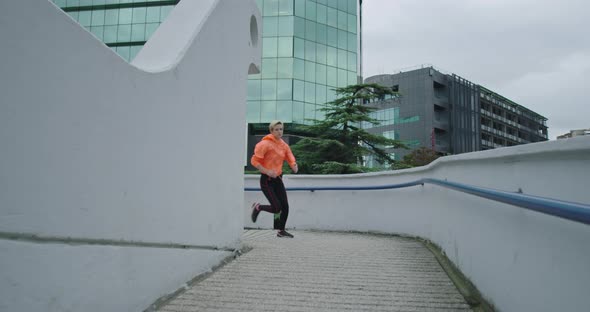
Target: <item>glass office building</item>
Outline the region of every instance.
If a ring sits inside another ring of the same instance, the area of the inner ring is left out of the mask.
[[[357,83],[359,74],[357,0],[256,0],[263,18],[261,74],[249,76],[248,87],[247,122],[251,124],[268,124],[270,120],[279,119],[286,123],[309,123],[310,119],[323,119],[323,113],[315,109],[335,99],[334,88]]]
[[[323,119],[323,114],[315,109],[335,99],[334,88],[355,84],[359,81],[358,13],[360,0],[256,0],[262,16],[262,61],[260,74],[250,76],[248,81],[247,122],[251,124],[268,124],[271,120],[279,119],[287,123],[309,123],[310,119]],[[131,61],[179,0],[51,0],[57,5],[126,60]]]
[[[168,14],[180,0],[145,0],[141,1],[135,0],[51,0],[58,6],[108,46],[114,50],[127,61],[131,61]]]

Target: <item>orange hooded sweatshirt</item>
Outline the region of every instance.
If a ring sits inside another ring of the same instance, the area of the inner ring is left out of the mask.
[[[277,139],[271,134],[267,134],[255,147],[254,154],[251,159],[251,164],[255,167],[261,164],[264,168],[274,170],[278,175],[282,174],[283,161],[287,161],[292,168],[295,164],[296,160],[289,146],[281,139]]]

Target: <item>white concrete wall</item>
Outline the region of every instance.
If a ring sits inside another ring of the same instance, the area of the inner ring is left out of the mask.
[[[238,246],[243,224],[241,216],[243,201],[243,173],[244,129],[247,74],[256,70],[260,62],[260,15],[254,0],[213,1],[183,0],[170,14],[132,64],[127,63],[48,0],[0,1],[0,161],[0,311],[137,311],[145,308],[160,296],[172,292],[196,275],[208,270]],[[31,235],[50,239],[25,241],[12,239]],[[169,246],[192,245],[187,251]],[[67,244],[69,237],[78,240],[82,244]],[[118,241],[131,242],[131,246],[116,245]]]
[[[587,311],[588,284],[590,286],[590,226],[493,201],[434,185],[426,185],[400,189],[369,191],[289,191],[290,213],[287,228],[303,229],[371,231],[410,235],[428,239],[439,245],[457,266],[500,311]],[[590,174],[590,137],[582,137],[573,139],[545,142],[446,157],[442,158],[427,166],[394,172],[355,175],[321,176],[289,175],[284,178],[287,187],[323,186],[368,186],[404,183],[425,178],[433,178],[513,192],[520,190],[525,194],[590,204],[590,194],[587,181]],[[267,202],[261,192],[246,192],[244,218],[246,227],[272,227],[271,215],[263,212],[255,225],[249,220],[251,203],[255,201]],[[258,176],[246,176],[246,187],[258,187]]]

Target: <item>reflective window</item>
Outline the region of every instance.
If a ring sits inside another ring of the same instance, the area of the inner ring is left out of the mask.
[[[107,44],[117,53],[127,60],[133,59],[141,49],[144,43],[153,33],[174,7],[174,5],[159,6],[149,3],[157,0],[51,0],[61,7],[68,10],[68,14],[86,28],[95,36]],[[110,9],[104,9],[103,5],[110,5]],[[124,7],[133,2],[133,7]],[[96,6],[90,9],[89,6]]]
[[[346,69],[348,68],[348,64],[347,51],[338,49],[338,66],[336,66],[340,69]]]
[[[327,47],[327,51],[326,62],[327,65],[336,67],[338,63],[337,58],[337,49],[332,47]]]
[[[321,44],[317,44],[316,47],[316,61],[321,64],[327,64],[327,48],[326,46]]]
[[[130,24],[132,21],[132,9],[130,8],[126,8],[124,9],[120,9],[119,12],[119,24]]]
[[[301,38],[305,38],[305,20],[301,18],[297,17],[295,17],[294,20],[294,35]]]
[[[278,40],[278,57],[291,57],[293,53],[293,37],[279,37]]]
[[[263,15],[264,16],[277,16],[279,11],[279,1],[277,0],[264,0]]]
[[[277,55],[277,46],[278,42],[277,38],[263,38],[263,42],[262,49],[263,47],[263,52],[262,56],[265,57],[276,57]]]
[[[348,50],[352,52],[357,52],[357,37],[355,34],[349,33],[348,34]]]
[[[334,67],[328,66],[327,69],[327,82],[328,86],[336,87],[338,85],[337,82],[337,69]]]
[[[261,114],[261,120],[275,120],[276,118],[276,102],[274,101],[261,101],[261,108],[260,106]]]
[[[282,16],[278,18],[278,35],[281,36],[293,36],[294,32],[293,30],[294,28],[294,18],[291,16]]]
[[[316,61],[316,44],[313,42],[309,41],[305,41],[305,60],[311,61],[314,62]]]
[[[304,118],[307,119],[315,119],[315,104],[311,104],[305,103],[304,108]],[[308,121],[307,123],[309,123]]]
[[[350,13],[356,15],[357,15],[357,0],[348,0],[348,13]]]
[[[294,78],[297,79],[304,80],[305,76],[304,77],[305,69],[305,64],[303,60],[299,59],[294,59],[293,74]]]
[[[293,15],[294,13],[293,0],[279,0],[279,10],[278,14],[281,15]]]
[[[276,118],[284,122],[292,122],[293,118],[293,112],[292,108],[293,106],[291,101],[277,101],[276,108]]]
[[[338,87],[343,88],[341,87],[346,87],[348,84],[348,75],[346,70],[342,69],[338,69]]]
[[[79,24],[86,27],[91,25],[91,16],[92,12],[90,11],[82,11],[80,12],[79,13],[78,20]]]
[[[305,81],[308,82],[315,82],[316,67],[316,63],[309,61],[305,61]]]
[[[343,30],[347,30],[348,28],[348,15],[346,12],[342,11],[338,11],[338,27],[336,28]]]
[[[262,73],[261,71],[262,78],[276,78],[277,72],[277,68],[278,62],[276,58],[263,58],[262,61]]]
[[[131,25],[119,25],[118,28],[117,41],[130,41],[131,37]]]
[[[347,27],[348,32],[356,34],[357,32],[357,28],[356,15],[348,14],[348,29]]]
[[[322,85],[318,84],[317,86],[316,84],[316,104],[325,104],[327,99],[326,95],[327,89],[328,88],[324,85]]]
[[[357,58],[355,53],[348,52],[348,67],[347,65],[348,70],[352,71],[356,71],[357,65]]]
[[[105,26],[104,28],[104,32],[103,41],[106,43],[115,43],[117,40],[117,30],[118,26]]]
[[[337,47],[338,43],[338,32],[336,28],[331,27],[327,27],[327,44],[330,46]]]
[[[305,41],[303,40],[304,39],[294,38],[294,53],[293,51],[294,57],[303,59],[305,56]]]
[[[278,79],[277,82],[277,99],[280,100],[288,100],[292,99],[292,80],[288,79]]]
[[[260,96],[261,80],[248,80],[248,95],[247,99],[250,100],[260,100]]]
[[[294,11],[296,16],[304,18],[305,16],[305,0],[294,0],[295,7],[295,11]]]
[[[261,121],[260,118],[260,102],[258,101],[248,101],[247,104],[247,114],[246,118],[248,123],[257,123]]]
[[[292,108],[293,116],[292,114],[293,122],[304,123],[304,104],[301,102],[293,102],[293,110]]]
[[[338,23],[338,15],[337,10],[336,10],[332,8],[328,8],[327,11],[327,25],[333,27],[337,27]]]
[[[133,17],[132,19],[133,23],[145,23],[146,21],[146,8],[144,7],[139,7],[137,8],[133,8],[133,12],[132,13]]]
[[[348,34],[347,32],[342,30],[338,30],[338,48],[341,49],[346,49],[348,48],[348,44],[347,40],[348,38]]]
[[[318,43],[325,44],[327,43],[327,26],[321,24],[317,24],[316,27],[317,32],[316,33],[316,40]]]
[[[92,18],[91,25],[94,26],[102,26],[104,25],[105,17],[105,11],[103,10],[94,10],[96,11],[92,11]]]
[[[278,68],[277,77],[280,78],[293,78],[293,58],[281,58],[279,59],[278,60]]]
[[[348,85],[353,85],[358,83],[359,82],[357,76],[356,71],[348,71]]]
[[[316,82],[320,84],[324,84],[324,86],[327,82],[326,77],[327,73],[327,69],[326,65],[318,64],[316,64]]]
[[[144,41],[145,39],[145,24],[133,24],[132,27],[131,41]]]
[[[278,34],[278,22],[279,18],[277,17],[269,17],[271,16],[263,18],[263,37],[276,37]]]
[[[147,8],[146,17],[146,22],[149,23],[155,23],[160,21],[160,7],[149,7]]]
[[[327,24],[327,7],[323,5],[319,4],[317,6],[317,22],[321,24]]]
[[[306,20],[305,27],[306,27],[305,34],[305,39],[313,41],[316,41],[316,23],[312,21]]]
[[[264,100],[275,100],[276,98],[276,80],[272,79],[265,79],[261,80],[261,99]]]
[[[315,2],[308,0],[306,0],[306,11],[305,15],[306,19],[315,21],[317,19],[316,12],[317,8],[317,4]]]
[[[106,10],[105,13],[105,25],[116,25],[118,24],[119,14],[119,10],[117,9],[112,9],[110,10]],[[159,15],[158,18],[159,20]]]
[[[305,102],[308,103],[315,103],[315,91],[316,93],[315,85],[314,83],[305,81]]]
[[[300,80],[293,80],[293,100],[298,101],[304,101],[304,92],[305,94],[304,87],[304,82]]]

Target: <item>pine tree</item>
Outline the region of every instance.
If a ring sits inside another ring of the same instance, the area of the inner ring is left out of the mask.
[[[359,84],[335,89],[338,99],[327,103],[325,107],[318,110],[325,112],[325,120],[313,120],[312,126],[300,126],[295,129],[295,133],[301,134],[305,137],[291,147],[298,159],[299,169],[302,173],[316,173],[320,174],[335,173],[355,173],[368,171],[368,168],[362,168],[363,156],[374,155],[379,162],[393,164],[394,160],[384,149],[383,147],[406,148],[400,141],[387,138],[381,135],[369,133],[361,127],[361,123],[369,123],[373,125],[379,125],[380,121],[370,117],[370,113],[377,109],[362,105],[363,101],[368,101],[376,99],[383,99],[387,95],[395,97],[400,95],[390,88],[374,84]]]

